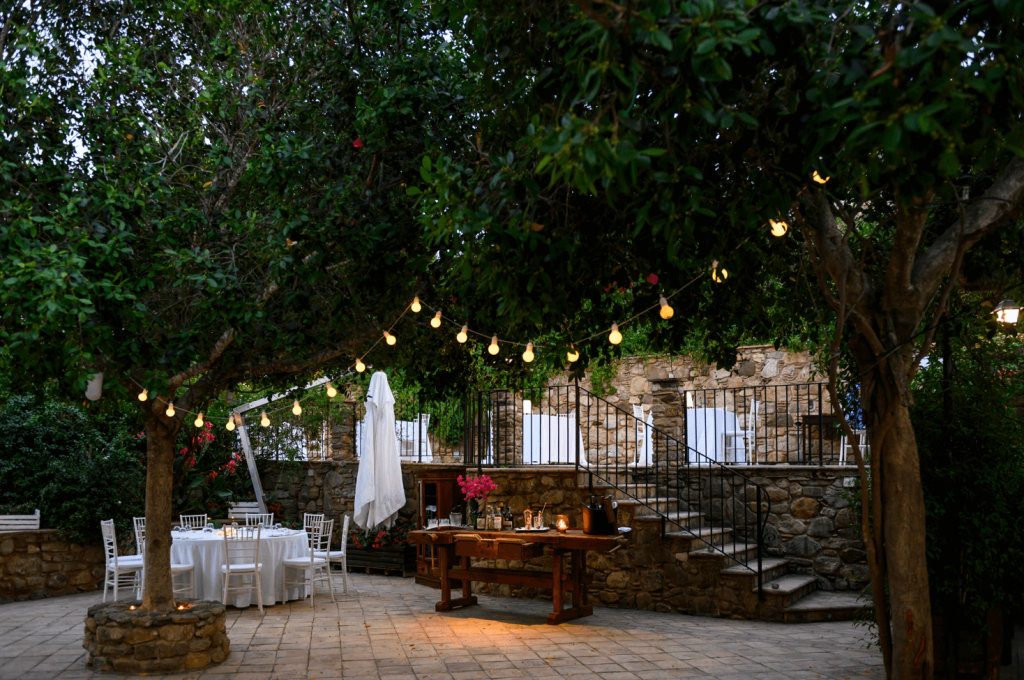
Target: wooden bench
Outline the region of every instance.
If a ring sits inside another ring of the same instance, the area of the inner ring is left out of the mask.
[[[40,527],[40,511],[37,509],[33,515],[0,515],[0,531],[25,531],[38,530]]]

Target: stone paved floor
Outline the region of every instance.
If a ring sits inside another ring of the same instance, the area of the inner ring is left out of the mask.
[[[318,596],[315,611],[305,602],[268,607],[262,616],[255,607],[245,610],[227,609],[232,650],[225,663],[205,671],[165,676],[179,680],[274,680],[359,678],[373,680],[474,680],[478,678],[567,678],[571,680],[654,680],[674,678],[718,678],[724,680],[778,680],[883,678],[880,655],[865,645],[865,628],[848,623],[778,624],[726,620],[596,607],[594,616],[555,627],[543,623],[551,604],[480,596],[480,606],[447,614],[434,613],[437,591],[416,584],[410,579],[352,574],[349,597],[339,594],[337,604]],[[88,594],[0,606],[0,680],[109,678],[86,667],[82,644],[84,615],[87,607],[100,601],[100,594]]]

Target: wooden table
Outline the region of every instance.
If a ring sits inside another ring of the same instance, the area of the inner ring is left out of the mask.
[[[588,604],[588,587],[592,579],[586,572],[585,554],[588,550],[611,552],[626,541],[618,536],[589,536],[578,530],[571,530],[561,534],[553,530],[541,533],[519,533],[511,531],[485,531],[442,527],[435,529],[410,532],[409,540],[415,543],[434,546],[438,551],[437,571],[440,577],[441,599],[435,606],[435,611],[442,612],[477,604],[477,598],[471,594],[472,581],[552,589],[554,613],[547,615],[547,623],[553,625],[593,614],[593,607]],[[526,561],[546,554],[552,555],[552,572],[470,566],[470,558]],[[452,598],[452,582],[462,582],[463,597]],[[573,593],[572,607],[564,608],[566,592]]]

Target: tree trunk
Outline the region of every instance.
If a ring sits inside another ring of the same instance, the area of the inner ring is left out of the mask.
[[[881,491],[885,558],[891,613],[892,650],[892,680],[931,680],[933,676],[933,656],[930,593],[926,560],[925,507],[921,482],[919,456],[908,408],[900,399],[895,376],[886,374],[893,368],[899,371],[903,361],[884,362],[870,366],[862,366],[860,371],[874,373],[876,379],[863,380],[862,403],[871,428],[871,452],[878,457],[880,475],[872,480],[873,492]],[[885,602],[876,602],[875,607],[885,607]]]
[[[146,498],[146,568],[142,608],[151,611],[163,612],[174,610],[174,600],[170,567],[170,554],[172,519],[172,486],[174,451],[174,441],[178,427],[169,427],[153,411],[147,411],[146,417],[147,461]]]

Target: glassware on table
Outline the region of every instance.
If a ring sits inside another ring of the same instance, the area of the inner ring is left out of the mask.
[[[540,529],[544,526],[543,519],[543,511],[538,511],[533,517],[533,529]]]
[[[172,526],[172,533],[176,534],[180,533],[180,529],[178,526],[174,526],[173,528]]]
[[[427,528],[430,529],[436,528],[438,524],[438,520],[434,519],[428,519],[427,522]]]
[[[463,522],[462,513],[454,511],[450,513],[449,519],[450,525],[455,526],[462,526]]]

